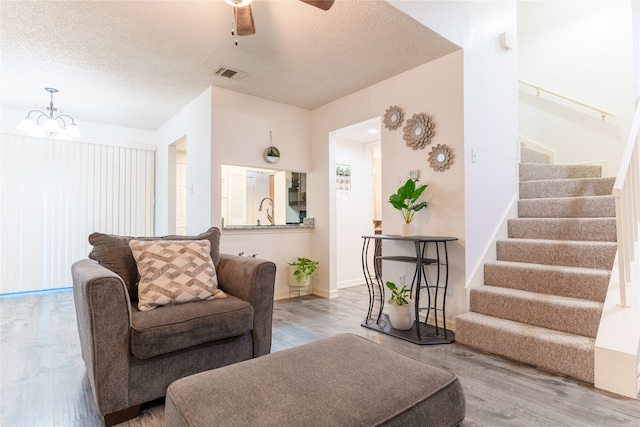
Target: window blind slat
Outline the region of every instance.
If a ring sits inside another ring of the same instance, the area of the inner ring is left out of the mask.
[[[29,137],[17,135],[0,134],[0,294],[51,289],[71,286],[70,266],[75,261],[86,257],[92,248],[86,239],[94,231],[115,234],[140,236],[153,234],[154,214],[152,206],[155,182],[155,153],[151,150]]]

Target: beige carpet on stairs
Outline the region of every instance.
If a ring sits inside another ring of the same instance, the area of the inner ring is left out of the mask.
[[[518,218],[508,222],[508,239],[497,242],[497,261],[485,264],[485,285],[470,291],[470,312],[456,317],[456,339],[459,343],[592,383],[594,366],[594,343],[616,251],[615,207],[612,195],[613,178],[601,178],[601,167],[589,165],[549,165],[549,156],[522,147],[520,170],[520,199],[518,205]]]

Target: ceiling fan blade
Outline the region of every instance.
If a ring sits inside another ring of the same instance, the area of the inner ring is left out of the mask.
[[[236,28],[238,36],[243,36],[252,35],[256,33],[255,28],[251,6],[250,4],[243,7],[235,7]]]
[[[334,0],[299,0],[310,5],[321,9],[326,11],[330,9],[334,3]]]

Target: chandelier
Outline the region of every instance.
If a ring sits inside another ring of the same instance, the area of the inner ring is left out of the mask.
[[[223,0],[227,3],[232,6],[237,7],[244,7],[250,4],[254,0]]]
[[[54,88],[48,87],[44,90],[50,93],[50,104],[46,109],[48,113],[38,110],[32,110],[22,120],[16,129],[26,132],[31,136],[44,137],[48,134],[59,139],[68,139],[81,138],[82,136],[72,117],[66,114],[53,115],[58,109],[54,108],[53,99],[53,95],[59,91]]]

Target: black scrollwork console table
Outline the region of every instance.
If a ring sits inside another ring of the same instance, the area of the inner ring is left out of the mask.
[[[363,236],[362,261],[363,271],[369,292],[369,310],[361,326],[380,332],[400,338],[418,344],[441,344],[452,343],[455,339],[454,333],[446,328],[446,319],[445,314],[447,289],[449,276],[447,243],[458,239],[453,237],[413,236],[384,235],[377,235]],[[415,263],[415,270],[411,285],[411,292],[414,296],[416,319],[413,330],[396,330],[391,326],[387,315],[383,313],[385,294],[382,273],[382,261],[390,261],[410,263]],[[382,240],[388,240],[413,243],[415,250],[415,257],[381,255]],[[426,306],[420,306],[420,294],[422,289],[426,290],[428,301]],[[426,271],[431,266],[436,270],[435,275],[436,279],[429,282]],[[436,247],[431,249],[432,257],[428,257],[427,250],[430,244]],[[374,275],[370,273],[370,264],[373,260]],[[370,255],[370,246],[373,241],[374,253]],[[442,325],[439,324],[438,313],[441,313]],[[426,311],[425,317],[420,315]],[[428,322],[432,317],[432,323]]]

